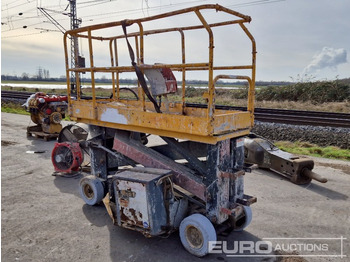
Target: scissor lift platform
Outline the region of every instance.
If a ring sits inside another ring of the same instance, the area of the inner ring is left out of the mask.
[[[79,187],[81,196],[88,205],[95,205],[102,200],[115,224],[143,232],[147,236],[169,233],[178,228],[183,245],[191,253],[197,256],[203,256],[210,252],[209,241],[216,241],[216,231],[219,227],[230,230],[243,230],[251,222],[252,214],[249,205],[255,202],[256,198],[244,194],[244,157],[243,136],[249,134],[254,122],[255,57],[256,53],[255,40],[244,24],[251,21],[250,17],[218,5],[202,5],[148,17],[83,27],[65,33],[65,50],[68,99],[70,118],[87,125],[84,129],[82,125],[63,128],[57,147],[68,154],[53,154],[52,158],[56,169],[68,170],[76,167],[74,160],[88,152],[91,166],[91,176],[83,177]],[[215,107],[216,86],[220,79],[237,79],[247,81],[247,111],[223,110]],[[224,41],[224,48],[232,43],[226,38],[234,34],[233,28],[241,29],[240,34],[246,38],[251,60],[246,64],[234,64],[238,59],[232,58],[229,47],[223,64],[214,59],[214,28],[218,28],[224,36],[215,39],[216,49],[220,47],[219,42]],[[205,72],[208,85],[201,90],[203,103],[197,106],[189,105],[188,78],[194,72]],[[111,97],[97,97],[97,77],[109,75],[112,80]],[[134,99],[123,96],[121,78],[137,75],[138,85],[132,91]],[[87,44],[89,52],[88,62],[84,64],[75,47],[68,48],[68,38]],[[159,135],[166,144],[157,146],[147,144],[147,134]],[[91,78],[91,94],[86,94],[82,87],[82,73]],[[196,53],[199,44],[202,48],[195,62],[189,63],[187,59],[190,52]],[[149,56],[159,54],[169,63],[160,63]],[[146,206],[151,206],[158,202],[159,211],[146,212]],[[110,57],[108,65],[96,66],[106,57]],[[215,22],[208,22],[204,16],[211,12]],[[186,42],[188,36],[196,43],[189,52],[190,43]],[[191,14],[195,24],[187,23],[187,19]],[[179,26],[168,28],[163,25],[173,25],[179,21]],[[203,39],[193,39],[197,31]],[[176,60],[173,56],[174,50],[180,53]],[[145,41],[151,36],[154,42]],[[69,57],[74,57],[69,66]],[[124,62],[131,60],[131,65]],[[151,214],[146,220],[146,214]],[[162,56],[169,53],[169,57]]]
[[[90,124],[101,126],[139,132],[171,137],[213,144],[219,141],[234,137],[244,136],[248,134],[251,126],[251,112],[239,111],[215,110],[213,117],[213,122],[208,119],[207,114],[208,109],[204,108],[200,108],[186,107],[182,115],[182,104],[175,103],[170,105],[169,111],[161,114],[154,111],[151,103],[147,103],[148,106],[146,110],[137,106],[137,101],[107,102],[97,102],[97,111],[91,110],[92,106],[92,101],[74,101],[71,103],[72,117],[77,118],[79,122],[84,122]]]

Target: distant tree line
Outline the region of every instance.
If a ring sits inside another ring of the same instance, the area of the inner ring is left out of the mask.
[[[1,75],[1,80],[4,81],[42,81],[57,82],[61,82],[61,81],[65,82],[66,81],[66,77],[64,76],[53,78],[55,77],[49,77],[49,72],[42,72],[41,75],[30,76],[28,73],[22,73],[22,75],[21,76],[13,75]]]
[[[31,76],[27,73],[22,73],[22,75],[21,76],[13,75],[1,75],[1,80],[4,81],[30,81],[61,82],[66,82],[66,76],[54,77],[49,77],[49,72],[44,70],[43,70],[40,74],[32,76]],[[133,84],[137,85],[137,79],[121,79],[119,80],[121,84]],[[95,79],[96,84],[97,83],[112,83],[112,79],[108,79],[104,77],[102,77]],[[80,80],[83,83],[91,83],[91,79],[89,78],[84,78]]]
[[[66,82],[66,76],[54,77],[50,77],[49,71],[44,69],[39,68],[36,74],[31,76],[27,73],[23,72],[21,76],[13,75],[1,75],[1,81],[34,81],[57,82]],[[292,84],[291,82],[281,81],[256,81],[256,86],[282,86]],[[237,85],[246,86],[248,83],[240,81],[232,82],[228,82],[219,80],[216,85],[223,86],[228,86]],[[187,80],[185,85],[197,85],[204,86],[208,85],[208,81],[200,80]],[[119,80],[121,84],[130,84],[137,85],[137,78],[133,79],[121,79]],[[97,83],[112,83],[112,79],[109,79],[104,76],[100,78],[96,78],[95,81]],[[83,78],[82,81],[84,83],[91,83],[91,78]],[[180,85],[183,83],[179,80],[178,83]]]

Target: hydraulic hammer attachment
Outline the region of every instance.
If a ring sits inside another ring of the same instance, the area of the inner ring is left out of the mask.
[[[244,142],[245,152],[245,164],[250,165],[257,164],[259,168],[269,169],[278,173],[290,179],[290,181],[296,184],[305,184],[310,183],[312,179],[322,183],[326,183],[327,179],[313,172],[312,170],[314,166],[314,161],[306,157],[300,157],[283,151],[276,147],[274,144],[267,140],[254,134],[251,134],[246,137]]]

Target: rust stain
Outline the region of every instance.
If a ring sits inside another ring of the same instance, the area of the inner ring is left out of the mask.
[[[124,207],[128,207],[129,203],[129,201],[125,199],[120,199],[120,205]]]

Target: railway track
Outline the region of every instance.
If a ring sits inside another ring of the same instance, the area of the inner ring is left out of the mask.
[[[33,93],[28,92],[14,91],[5,91],[1,90],[1,98],[16,99],[25,100]]]
[[[288,110],[282,109],[255,108],[255,120],[263,122],[278,123],[297,125],[325,126],[332,127],[350,128],[350,114],[346,113],[319,112],[315,111]],[[1,91],[1,95],[2,99],[13,99],[26,100],[32,93],[27,92],[11,91]],[[225,110],[247,110],[243,107],[227,106],[217,105],[215,108]],[[186,103],[187,107],[199,107],[204,108],[207,106],[203,104]]]

